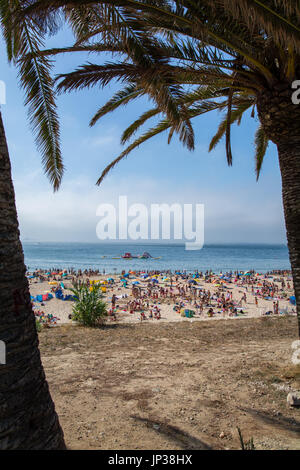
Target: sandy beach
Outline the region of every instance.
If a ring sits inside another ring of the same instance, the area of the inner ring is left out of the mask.
[[[112,306],[112,295],[116,296],[116,319],[110,315],[102,329],[77,326],[70,318],[74,301],[53,298],[42,303],[34,301],[34,311],[43,310],[45,318],[49,313],[58,317],[56,328],[42,328],[39,336],[42,359],[49,385],[64,432],[68,449],[240,449],[238,427],[246,441],[252,439],[256,449],[299,449],[299,429],[298,410],[286,405],[287,393],[299,389],[300,371],[291,361],[291,345],[297,330],[297,319],[289,299],[293,294],[293,286],[289,274],[261,275],[251,273],[225,280],[223,275],[200,276],[196,278],[191,274],[166,278],[166,273],[154,276],[130,273],[125,287],[120,275],[88,276],[89,282],[100,281],[106,290],[103,294],[109,310]],[[71,295],[72,280],[65,272],[65,277],[40,282],[37,278],[30,278],[31,296],[46,294],[63,282],[63,296]],[[184,317],[173,308],[180,303],[196,313],[192,318]],[[231,300],[236,313],[224,312],[219,299],[223,296]],[[141,320],[141,308],[130,313],[130,307],[136,302],[142,302],[145,319]],[[201,314],[195,304],[210,295],[210,300],[205,305]],[[154,304],[160,311],[160,319],[149,317]],[[278,315],[272,312],[278,300]],[[207,317],[210,309],[214,312],[212,317]],[[272,294],[269,300],[266,291]]]
[[[280,315],[276,318],[267,317],[246,319],[240,322],[227,320],[196,322],[161,323],[157,321],[126,324],[110,324],[101,329],[78,327],[67,324],[54,328],[43,328],[39,336],[41,355],[50,389],[63,430],[68,449],[114,449],[127,450],[159,449],[166,450],[217,449],[241,449],[237,428],[241,429],[245,442],[252,438],[256,449],[271,450],[300,449],[300,433],[299,409],[287,406],[286,397],[291,390],[300,390],[300,367],[291,363],[292,341],[296,339],[297,325],[296,317]]]
[[[292,282],[290,276],[274,275],[270,276],[254,274],[248,277],[242,276],[237,280],[233,278],[230,282],[221,279],[221,275],[213,275],[208,280],[203,277],[194,281],[192,275],[186,276],[172,276],[172,286],[170,278],[163,273],[155,276],[147,276],[133,273],[128,276],[127,288],[120,280],[123,276],[114,274],[91,276],[82,276],[83,281],[100,282],[105,288],[103,295],[109,311],[111,307],[112,295],[116,296],[115,312],[116,320],[108,315],[107,322],[117,321],[119,323],[157,322],[212,321],[219,319],[227,319],[258,318],[269,312],[269,316],[274,314],[274,302],[278,302],[278,315],[287,314],[295,315],[295,307],[290,303],[289,298],[294,295]],[[45,316],[51,314],[58,319],[51,324],[59,324],[72,323],[70,317],[74,302],[69,300],[65,301],[55,298],[55,293],[52,292],[53,298],[43,302],[32,301],[35,313],[44,312]],[[32,297],[49,293],[63,282],[64,289],[62,289],[64,296],[72,294],[71,290],[73,281],[71,276],[51,276],[48,280],[41,281],[37,278],[29,278],[30,290]],[[221,295],[231,300],[237,309],[235,314],[222,308],[222,302],[218,301]],[[198,296],[203,292],[211,296],[208,305],[204,306],[202,312],[194,305],[199,305]],[[127,304],[135,299],[137,295],[142,298],[142,308],[137,307],[131,314]],[[274,286],[275,292],[271,298],[260,293],[264,283]],[[192,318],[188,318],[173,309],[181,303],[183,309],[192,310],[195,314]],[[150,318],[149,314],[155,306],[160,313],[160,319]],[[149,297],[148,288],[152,280],[156,281]],[[213,311],[213,315],[209,318],[208,314],[210,307]],[[246,293],[246,300],[240,301]],[[141,311],[145,312],[142,320]],[[133,286],[136,290],[133,296]],[[170,298],[171,292],[174,298]],[[158,298],[152,298],[156,294]]]

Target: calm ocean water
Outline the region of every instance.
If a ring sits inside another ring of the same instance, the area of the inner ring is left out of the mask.
[[[106,273],[118,273],[124,270],[184,270],[191,272],[198,270],[204,271],[210,269],[215,272],[233,270],[247,270],[254,269],[259,272],[264,272],[276,269],[290,269],[287,246],[281,245],[208,245],[198,251],[186,251],[184,245],[148,244],[135,244],[107,243],[23,243],[26,264],[29,270],[40,268],[67,268],[72,267],[76,269],[96,268],[101,270],[105,269]],[[149,252],[152,256],[161,259],[139,259],[125,260],[111,258],[119,257],[126,252],[130,252],[134,255],[142,254],[144,251]]]

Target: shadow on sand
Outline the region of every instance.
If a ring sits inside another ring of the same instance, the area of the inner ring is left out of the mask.
[[[152,420],[148,418],[143,418],[135,415],[131,415],[131,418],[135,419],[135,420],[145,424],[146,426],[155,430],[159,434],[161,434],[168,438],[169,440],[178,445],[183,449],[198,450],[211,450],[212,447],[195,437],[183,431],[177,427],[165,423],[158,420]]]
[[[266,412],[253,409],[241,408],[241,410],[248,413],[264,422],[266,424],[278,427],[289,432],[295,433],[300,435],[300,421],[294,420],[296,419],[286,417],[282,415],[275,416],[271,414]]]

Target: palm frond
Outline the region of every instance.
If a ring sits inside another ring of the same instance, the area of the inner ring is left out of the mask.
[[[235,102],[233,97],[233,107],[230,114],[230,125],[236,122],[239,123],[243,115],[246,111],[248,109],[253,105],[253,100],[250,99],[239,102],[238,98]],[[225,134],[227,129],[228,123],[228,115],[227,114],[220,124],[217,132],[211,140],[209,148],[209,152],[213,150],[217,145]]]
[[[264,131],[262,126],[260,125],[257,130],[255,137],[255,162],[256,176],[258,181],[260,174],[264,158],[268,147],[269,141],[269,140]]]
[[[227,162],[230,167],[232,164],[232,160],[231,139],[231,122],[232,104],[233,92],[234,91],[230,90],[228,98],[228,104],[226,124],[226,133],[225,131],[226,137],[226,152]]]
[[[149,110],[145,112],[136,120],[128,127],[125,129],[122,135],[121,139],[121,143],[124,144],[133,136],[136,132],[146,121],[160,113],[160,111],[158,108],[154,108]]]
[[[33,18],[63,10],[76,36],[76,42],[72,49],[85,47],[87,52],[108,51],[119,56],[120,61],[110,62],[100,65],[88,63],[67,74],[58,76],[58,91],[68,91],[96,86],[103,87],[114,81],[125,85],[125,89],[114,95],[110,101],[100,108],[92,120],[92,125],[105,114],[141,95],[133,90],[141,90],[154,104],[154,108],[145,112],[124,130],[121,141],[124,145],[151,117],[162,115],[160,123],[135,140],[112,164],[109,169],[138,145],[157,133],[169,129],[168,143],[175,132],[187,148],[194,149],[194,133],[191,120],[207,110],[227,108],[227,112],[210,144],[210,151],[225,135],[227,162],[232,165],[231,136],[231,124],[239,124],[245,111],[252,106],[254,111],[257,99],[267,90],[273,89],[280,82],[292,81],[300,70],[300,4],[294,0],[186,0],[63,0],[24,0],[25,14]],[[257,175],[259,173],[266,143],[260,130],[257,136]],[[52,50],[53,56],[61,52]]]
[[[150,129],[126,148],[123,152],[106,167],[103,171],[101,175],[96,184],[100,185],[104,178],[123,158],[127,157],[130,152],[141,145],[143,143],[155,136],[170,128],[173,128],[173,123],[167,119],[163,119],[165,120],[160,121],[157,125]],[[196,117],[216,109],[222,109],[227,105],[227,101],[225,102],[220,102],[205,101],[196,105],[188,110],[188,116],[187,114],[189,120]],[[183,141],[185,137],[183,128],[178,131],[180,131],[180,137]]]
[[[130,101],[134,99],[143,94],[143,90],[138,88],[134,85],[129,85],[122,90],[116,93],[105,105],[101,107],[93,117],[90,122],[90,126],[94,126],[99,119],[105,115],[115,110],[122,105],[126,105]]]
[[[1,2],[1,7],[0,11],[5,40],[9,59],[15,63],[19,72],[18,74],[21,86],[25,92],[25,105],[28,106],[28,114],[30,123],[36,138],[36,143],[38,148],[41,153],[44,170],[55,190],[59,188],[64,170],[60,147],[60,135],[58,118],[56,107],[53,83],[51,75],[52,64],[48,59],[37,56],[37,51],[44,46],[43,39],[43,30],[39,29],[37,25],[31,21],[25,20],[16,28],[14,28],[14,14],[21,9],[19,0],[10,2]]]
[[[108,173],[123,159],[133,150],[146,141],[159,134],[170,127],[169,121],[165,120],[156,126],[148,131],[142,136],[135,141],[130,145],[115,159],[103,170],[101,175],[96,184],[100,185],[103,180]]]

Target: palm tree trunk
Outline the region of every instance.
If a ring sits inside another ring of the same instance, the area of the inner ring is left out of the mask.
[[[282,181],[282,193],[287,237],[289,253],[292,270],[297,309],[298,326],[299,338],[300,336],[300,105],[293,104],[292,97],[293,90],[291,83],[278,83],[273,89],[268,92],[265,91],[258,99],[258,108],[259,116],[265,131],[269,138],[277,145]]]
[[[298,328],[299,338],[300,336],[300,138],[298,143],[292,143],[282,142],[277,145],[278,149],[279,159],[282,181],[282,191],[285,220],[290,260],[292,271],[297,308]],[[298,132],[300,131],[300,124]]]
[[[31,304],[22,247],[20,241],[14,191],[11,175],[11,169],[6,139],[1,114],[0,115],[0,340],[6,344],[6,364],[0,364],[0,449],[65,449],[63,436],[49,391],[41,361],[38,346],[38,338],[35,325],[35,319]]]

